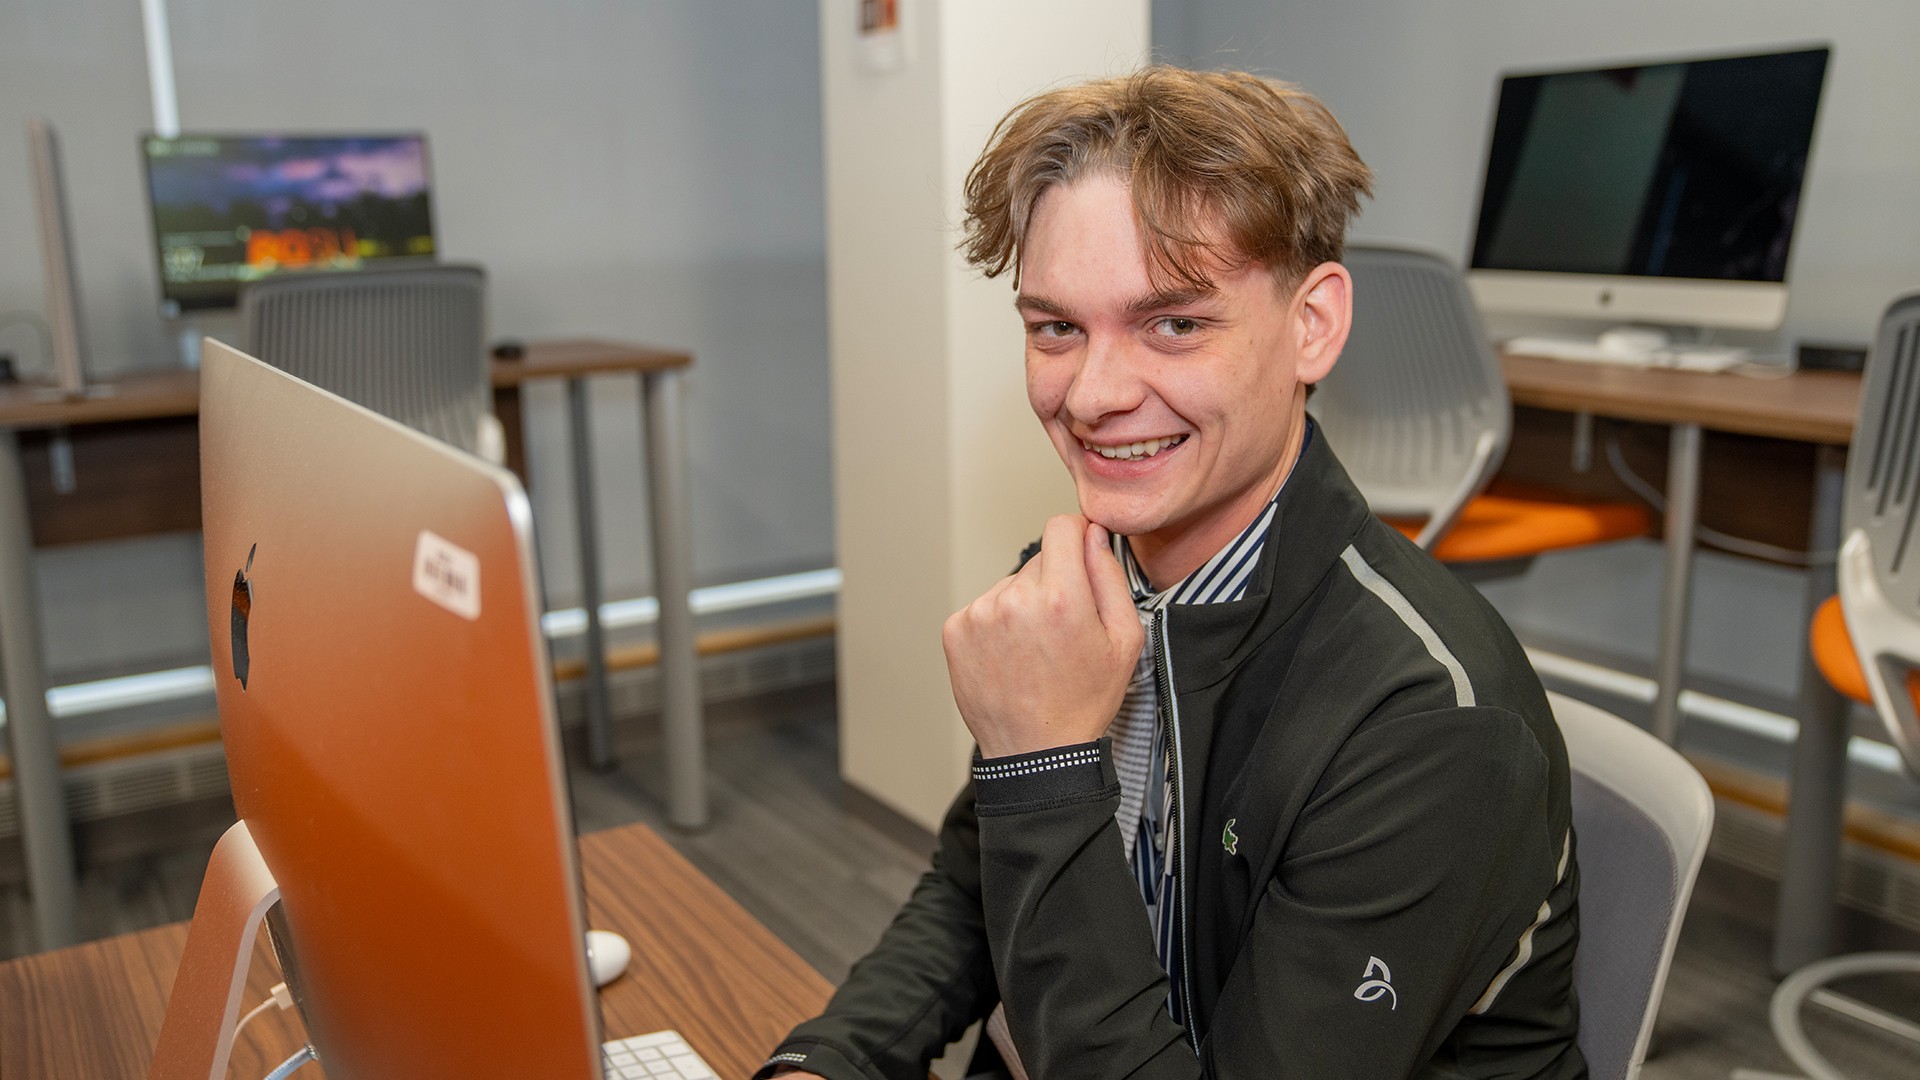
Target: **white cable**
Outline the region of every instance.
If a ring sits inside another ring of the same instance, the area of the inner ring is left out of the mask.
[[[292,1007],[293,1001],[289,988],[285,982],[277,984],[271,988],[269,997],[247,1013],[237,1022],[233,1034],[236,1039],[243,1028],[251,1021],[271,1007],[277,1007],[283,1011]],[[294,1064],[294,1059],[290,1058],[273,1073],[273,1078],[288,1075],[294,1070],[286,1068],[290,1063],[296,1070],[304,1061]],[[311,1047],[305,1047],[302,1052],[311,1053]]]
[[[1728,552],[1798,566],[1828,565],[1835,561],[1836,553],[1831,551],[1809,553],[1723,533],[1703,526],[1696,526],[1695,536],[1699,541]],[[1609,432],[1606,443],[1606,456],[1612,473],[1634,494],[1663,514],[1666,510],[1666,500],[1664,495],[1632,470],[1624,458],[1617,433]]]
[[[265,1077],[265,1080],[284,1080],[304,1065],[317,1060],[313,1048],[309,1045],[303,1047]]]
[[[243,1028],[251,1021],[277,1003],[271,997],[261,1003],[242,1017],[236,1024],[234,1033],[236,1037]]]

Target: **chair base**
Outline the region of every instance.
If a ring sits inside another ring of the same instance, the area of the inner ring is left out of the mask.
[[[1920,1045],[1920,1026],[1825,990],[1826,985],[1842,978],[1870,974],[1920,974],[1920,952],[1872,952],[1833,957],[1806,965],[1783,981],[1772,998],[1769,1016],[1775,1038],[1794,1065],[1804,1071],[1807,1080],[1849,1080],[1813,1048],[1805,1033],[1800,1017],[1806,1004],[1812,999],[1871,1025]],[[1739,1070],[1735,1079],[1764,1080],[1773,1075]]]

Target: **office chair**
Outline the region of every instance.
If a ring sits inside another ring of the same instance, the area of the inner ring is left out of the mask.
[[[1653,515],[1639,504],[1572,502],[1484,491],[1504,456],[1511,429],[1511,409],[1500,364],[1489,343],[1461,273],[1442,259],[1419,251],[1351,245],[1343,260],[1354,280],[1354,324],[1339,362],[1310,398],[1307,406],[1373,510],[1443,562],[1488,573],[1509,570],[1540,553],[1650,534]]]
[[[1715,811],[1706,781],[1677,751],[1625,720],[1576,699],[1549,692],[1549,701],[1566,745],[1572,779],[1572,817],[1579,874],[1580,939],[1573,979],[1581,1010],[1578,1042],[1593,1080],[1632,1080],[1639,1074],[1690,895],[1706,851]],[[997,1007],[984,1030],[1005,1063],[1001,1072],[982,1072],[973,1080],[1026,1080],[1006,1027],[1003,1010]]]
[[[1707,783],[1679,753],[1637,726],[1584,702],[1550,692],[1549,699],[1566,744],[1572,776],[1572,812],[1579,874],[1580,941],[1573,976],[1581,1010],[1578,1041],[1594,1080],[1631,1080],[1640,1073],[1685,911],[1711,833],[1714,811]]]
[[[504,460],[504,438],[492,411],[485,322],[485,272],[475,265],[436,265],[410,268],[338,273],[288,274],[266,278],[244,289],[240,306],[246,350],[265,362],[458,447],[498,463]]]
[[[1846,467],[1842,543],[1837,568],[1838,595],[1821,605],[1809,630],[1816,666],[1839,693],[1874,707],[1909,770],[1920,777],[1920,549],[1913,527],[1920,514],[1920,330],[1919,293],[1896,300],[1885,313],[1864,377],[1860,407]],[[1777,1039],[1793,1063],[1813,1080],[1843,1080],[1842,1075],[1810,1045],[1799,1015],[1808,1000],[1839,1004],[1851,1011],[1867,1008],[1826,991],[1828,982],[1866,973],[1920,973],[1920,953],[1882,953],[1827,958],[1805,966],[1784,980],[1771,1001],[1770,1020]]]

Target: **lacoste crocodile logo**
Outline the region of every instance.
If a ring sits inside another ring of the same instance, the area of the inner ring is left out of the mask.
[[[1364,981],[1355,990],[1353,996],[1362,1002],[1374,1002],[1385,996],[1390,997],[1390,1011],[1397,1011],[1397,994],[1391,984],[1392,975],[1386,963],[1378,958],[1370,955],[1363,977]]]
[[[1230,818],[1226,823],[1223,830],[1222,841],[1223,847],[1227,854],[1236,856],[1238,839],[1233,831],[1233,827],[1237,822],[1237,818]]]

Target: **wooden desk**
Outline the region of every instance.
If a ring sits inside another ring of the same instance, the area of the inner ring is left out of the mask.
[[[793,1025],[819,1011],[832,990],[826,981],[645,826],[634,825],[580,838],[590,925],[623,933],[633,945],[635,958],[629,974],[606,987],[599,995],[606,1039],[675,1027],[723,1078],[749,1076]],[[114,1080],[144,1077],[187,933],[182,923],[0,964],[0,1076],[22,1080]],[[303,1034],[296,1013],[271,1010],[248,1025],[235,1043],[233,1077],[262,1077],[301,1045]],[[280,978],[264,943],[257,953],[241,1007],[252,1008]],[[300,1077],[323,1075],[311,1066]]]
[[[1768,379],[1581,363],[1508,355],[1501,360],[1513,404],[1662,424],[1696,424],[1715,430],[1843,446],[1851,439],[1862,380],[1858,373],[1801,370],[1785,377]]]
[[[1803,371],[1772,379],[1574,363],[1506,355],[1502,364],[1514,404],[1671,425],[1664,540],[1666,555],[1655,671],[1654,732],[1671,743],[1677,739],[1688,619],[1693,540],[1698,514],[1702,429],[1801,441],[1817,445],[1808,550],[1836,551],[1840,540],[1845,455],[1858,411],[1862,379],[1858,373]],[[1847,705],[1812,665],[1810,650],[1802,650],[1798,733],[1793,750],[1786,838],[1773,960],[1776,971],[1787,972],[1833,952],[1836,912],[1834,885],[1838,878],[1845,796]],[[1811,567],[1799,620],[1806,627],[1816,606],[1836,590],[1832,565]]]
[[[198,528],[198,444],[191,423],[199,407],[198,371],[170,370],[102,380],[85,399],[65,400],[26,384],[0,385],[0,667],[30,892],[43,947],[75,942],[73,850],[60,779],[58,739],[45,705],[46,678],[40,643],[33,556],[35,543]],[[588,339],[529,343],[523,359],[492,362],[490,376],[497,393],[511,397],[522,383],[540,379],[566,379],[571,407],[573,468],[587,630],[589,749],[596,766],[611,766],[604,637],[598,616],[602,595],[586,378],[601,374],[638,374],[642,384],[652,554],[655,574],[670,817],[676,825],[697,829],[708,819],[697,662],[691,610],[691,527],[681,377],[693,360],[687,353]],[[36,468],[28,469],[20,433],[53,429],[72,431],[76,460],[100,453],[85,475],[105,490],[51,514],[31,511],[59,504],[44,476],[45,440],[36,444]],[[518,450],[517,407],[510,412],[509,446]],[[59,518],[48,536],[42,533],[46,518]]]

